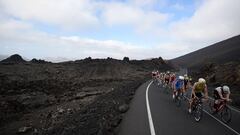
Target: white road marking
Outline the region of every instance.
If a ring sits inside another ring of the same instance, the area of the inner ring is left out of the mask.
[[[233,129],[229,126],[224,123],[217,118],[212,115],[207,111],[204,109],[203,110],[204,112],[213,118],[221,124],[233,132],[238,135],[240,135],[240,133],[239,133],[235,130]],[[189,100],[190,100],[187,96],[186,98]]]
[[[238,135],[240,135],[240,133],[239,133],[224,123],[212,115],[204,109],[203,110],[204,112],[219,122],[233,132]]]
[[[148,93],[150,85],[154,82],[152,80],[147,87],[146,92],[146,100],[147,110],[149,122],[150,130],[151,135],[155,135],[155,131],[153,122],[150,108],[149,104]]]

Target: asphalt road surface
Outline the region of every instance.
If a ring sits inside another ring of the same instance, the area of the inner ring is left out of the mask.
[[[148,81],[139,87],[132,102],[131,102],[129,111],[126,114],[119,128],[118,134],[121,135],[193,135],[191,134],[198,135],[240,135],[240,113],[236,111],[232,110],[232,120],[229,124],[225,124],[219,120],[219,116],[208,113],[208,107],[205,107],[203,116],[200,122],[195,122],[193,115],[187,113],[187,102],[184,100],[180,107],[177,107],[173,101],[171,93],[164,88],[152,83],[152,81]]]

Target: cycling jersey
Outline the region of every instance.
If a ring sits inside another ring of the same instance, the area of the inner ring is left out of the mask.
[[[200,83],[198,82],[196,83],[195,84],[195,93],[199,93],[204,92],[205,88],[205,84],[204,83]]]
[[[175,76],[171,76],[171,79],[170,79],[172,83],[174,81],[176,77]]]
[[[166,74],[165,77],[165,79],[170,79],[170,75],[168,74]]]
[[[184,84],[183,80],[177,79],[175,83],[175,86],[176,90],[180,90]]]
[[[223,91],[222,87],[217,87],[214,91],[214,98],[217,99],[221,99],[220,95],[218,94],[221,93],[223,97],[225,95]],[[230,90],[227,92],[230,93]]]

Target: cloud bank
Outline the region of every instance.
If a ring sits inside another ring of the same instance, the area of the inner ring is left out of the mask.
[[[0,0],[0,54],[4,54],[19,53],[28,57],[47,58],[51,61],[51,58],[57,58],[78,59],[90,56],[96,58],[102,58],[111,57],[121,59],[126,55],[132,59],[142,59],[162,56],[163,58],[170,59],[176,57],[217,42],[240,34],[240,15],[239,0],[204,0],[200,1],[190,16],[179,16],[179,12],[182,12],[187,9],[184,4],[176,2],[171,3],[166,0],[131,0],[127,1],[85,0],[81,1],[75,0],[43,0],[39,1],[25,0]],[[128,36],[134,37],[134,40],[128,40]],[[108,32],[111,37],[102,35]],[[165,10],[169,8],[175,11]],[[121,33],[116,33],[119,31],[124,31]],[[193,6],[197,3],[192,3]]]

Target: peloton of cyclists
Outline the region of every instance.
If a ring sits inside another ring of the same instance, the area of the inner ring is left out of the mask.
[[[197,98],[201,98],[204,97],[207,101],[208,97],[208,90],[205,79],[201,78],[200,79],[199,77],[198,82],[194,83],[192,90],[191,97],[191,99],[189,101],[189,108],[188,110],[190,114],[192,111],[192,104]]]
[[[208,99],[208,88],[206,82],[207,81],[203,78],[199,78],[197,82],[196,81],[192,87],[192,77],[185,74],[184,76],[180,76],[176,77],[175,73],[167,71],[168,72],[163,72],[159,73],[157,78],[166,86],[167,85],[171,85],[171,87],[173,91],[172,98],[175,99],[176,97],[176,93],[179,92],[178,94],[182,94],[182,95],[187,93],[187,91],[191,89],[191,95],[189,101],[188,112],[191,113],[193,104],[197,99],[204,99],[201,101],[207,101]],[[230,88],[228,86],[224,85],[225,86],[215,88],[214,93],[214,103],[213,107],[214,111],[213,113],[217,112],[217,109],[224,103],[229,101],[233,101],[229,98],[231,93],[230,90]],[[183,95],[186,96],[188,95]]]

